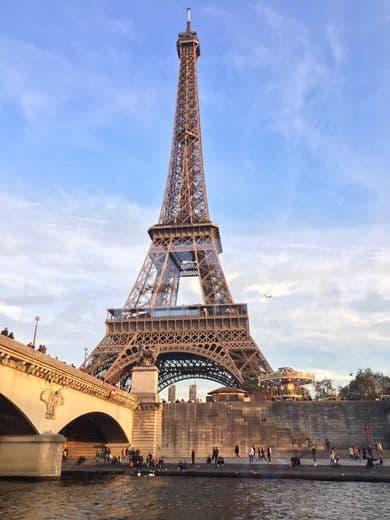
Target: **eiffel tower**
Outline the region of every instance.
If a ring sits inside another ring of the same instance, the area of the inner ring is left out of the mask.
[[[249,387],[256,383],[259,377],[273,370],[250,335],[247,305],[235,303],[229,290],[218,256],[223,251],[218,226],[211,222],[207,201],[202,149],[197,74],[197,61],[200,55],[200,46],[197,33],[192,31],[190,12],[188,8],[186,30],[178,35],[177,48],[180,64],[172,146],[167,183],[158,224],[151,227],[148,232],[152,242],[141,270],[123,308],[109,309],[106,324],[106,335],[81,366],[85,371],[123,388],[131,387],[131,371],[147,353],[159,369],[159,391],[179,380],[197,378],[208,379],[228,386]],[[180,277],[198,276],[204,304],[176,306]]]

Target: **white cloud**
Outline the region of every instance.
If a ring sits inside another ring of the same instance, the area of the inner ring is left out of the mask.
[[[7,322],[10,329],[15,329],[16,336],[25,341],[30,339],[33,316],[41,315],[39,328],[46,341],[57,354],[65,353],[73,359],[80,359],[81,347],[87,345],[91,348],[96,345],[102,332],[106,306],[122,306],[145,256],[148,243],[144,222],[152,222],[156,218],[157,210],[148,209],[129,204],[118,198],[92,197],[80,191],[71,194],[57,193],[50,199],[33,202],[2,194],[0,200],[0,220],[8,222],[0,246],[0,312],[1,322]],[[11,213],[14,219],[7,218]]]
[[[235,300],[249,304],[251,331],[273,367],[290,365],[309,370],[333,370],[341,375],[349,370],[369,366],[377,370],[389,368],[388,346],[390,339],[388,315],[390,296],[390,247],[386,229],[368,228],[328,230],[326,242],[318,230],[302,229],[291,232],[270,229],[267,235],[230,236],[224,237],[225,253],[221,259]],[[0,219],[8,223],[0,248],[0,322],[15,330],[16,336],[27,342],[30,338],[35,314],[41,316],[39,328],[41,340],[49,345],[52,352],[69,361],[81,362],[84,346],[93,348],[102,337],[106,306],[122,306],[140,268],[150,242],[144,229],[157,218],[158,210],[142,208],[121,199],[75,192],[56,194],[49,200],[33,202],[2,194],[0,202]],[[196,298],[199,291],[194,279],[183,289],[186,299]],[[272,299],[265,298],[264,293],[272,293]],[[12,212],[14,218],[10,221],[6,218]],[[375,357],[370,357],[368,352],[375,352]]]

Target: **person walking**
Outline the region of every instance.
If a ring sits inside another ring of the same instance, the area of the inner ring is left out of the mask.
[[[192,465],[195,465],[195,450],[192,450],[191,455],[191,459]]]
[[[382,457],[383,457],[383,447],[380,441],[377,441],[375,444],[375,448],[377,452],[379,458]]]
[[[214,461],[216,457],[216,447],[213,446],[212,451],[211,462],[215,462]]]
[[[311,451],[312,455],[313,465],[315,467],[317,466],[317,462],[316,455],[317,451],[314,445],[313,444]]]
[[[249,460],[249,464],[253,464],[254,460],[255,451],[253,447],[254,446],[250,446],[248,453]]]
[[[360,460],[360,450],[358,445],[355,445],[353,448],[353,459],[356,461]]]
[[[269,463],[271,463],[272,453],[272,449],[268,444],[267,447],[267,459]]]
[[[261,458],[265,461],[266,461],[266,457],[264,448],[262,446],[260,450]]]
[[[332,447],[332,449],[330,451],[330,466],[335,466],[336,462],[336,451],[334,447]]]
[[[239,447],[237,444],[234,449],[234,451],[236,458],[239,458]]]

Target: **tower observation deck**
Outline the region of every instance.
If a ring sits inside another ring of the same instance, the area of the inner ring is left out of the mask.
[[[235,303],[229,290],[219,258],[222,248],[218,225],[211,222],[207,200],[202,148],[197,71],[197,62],[200,55],[200,45],[197,33],[192,30],[190,11],[187,10],[186,30],[178,35],[177,50],[180,63],[171,153],[166,187],[158,223],[149,229],[151,244],[138,276],[123,307],[108,310],[105,336],[82,366],[84,370],[111,383],[126,388],[130,387],[132,370],[145,356],[159,368],[159,391],[179,380],[199,378],[209,379],[227,386],[247,387],[257,383],[259,377],[273,371],[250,334],[247,304]],[[176,306],[180,279],[189,276],[199,277],[203,303],[198,305]]]

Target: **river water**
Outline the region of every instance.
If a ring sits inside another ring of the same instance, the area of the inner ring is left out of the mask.
[[[271,520],[390,520],[390,485],[385,483],[367,483],[349,482],[345,483],[296,480],[275,480],[185,477],[135,477],[128,475],[83,478],[38,482],[12,481],[0,481],[0,520],[125,520],[129,519],[156,520],[206,520],[223,519],[248,520],[252,519]]]

